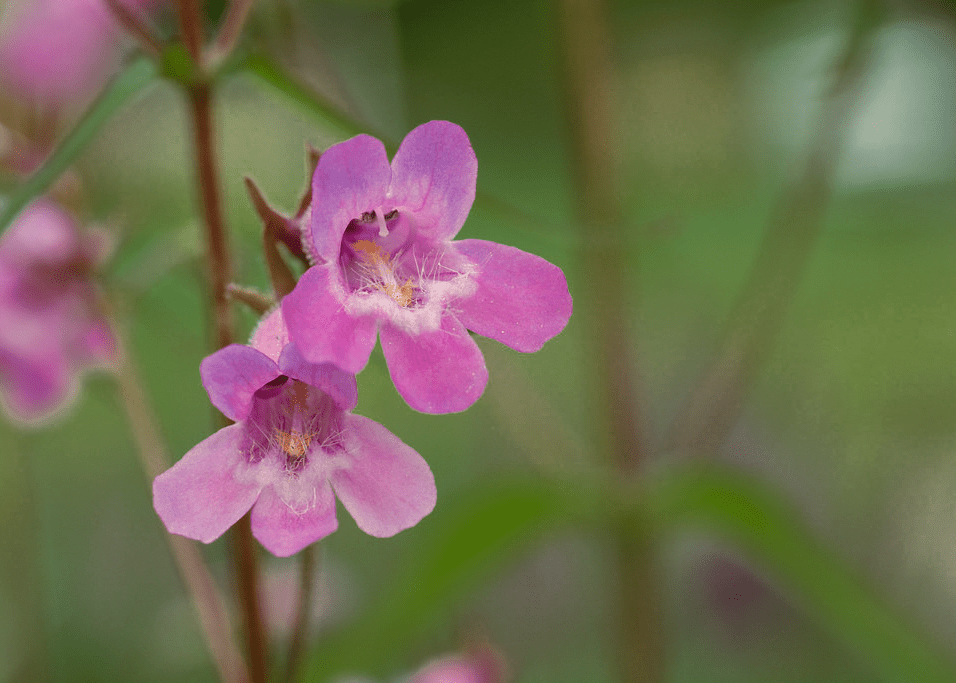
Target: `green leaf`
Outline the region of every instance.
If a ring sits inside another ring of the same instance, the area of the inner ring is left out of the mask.
[[[410,648],[434,620],[448,614],[458,598],[486,579],[491,571],[512,559],[549,529],[592,517],[598,497],[590,496],[588,492],[537,479],[519,479],[506,482],[482,482],[454,500],[443,501],[428,525],[427,536],[404,571],[398,572],[385,597],[368,608],[359,619],[342,630],[328,634],[311,654],[301,681],[320,681],[348,671],[380,675]]]
[[[670,531],[677,527],[693,526],[711,531],[737,545],[778,578],[779,582],[834,639],[858,654],[883,681],[898,683],[917,681],[922,683],[956,681],[956,667],[929,643],[924,635],[876,595],[865,582],[822,546],[788,508],[779,502],[779,495],[756,481],[724,468],[700,464],[668,474],[647,490],[649,508],[661,531]]]
[[[384,136],[372,131],[318,93],[296,80],[269,60],[259,55],[249,55],[245,63],[246,71],[256,77],[260,83],[269,87],[272,91],[281,95],[301,110],[323,123],[341,131],[350,136],[366,133],[371,134],[383,140],[391,153],[396,149]]]
[[[0,215],[0,235],[28,204],[46,191],[86,148],[106,122],[135,96],[140,93],[155,80],[157,69],[149,59],[142,57],[132,61],[94,102],[70,132],[39,168],[11,194]]]

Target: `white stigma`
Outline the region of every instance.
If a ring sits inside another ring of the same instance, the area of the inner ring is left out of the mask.
[[[379,227],[379,237],[383,238],[388,236],[388,230],[384,216],[384,212],[380,209],[375,212],[375,219]]]

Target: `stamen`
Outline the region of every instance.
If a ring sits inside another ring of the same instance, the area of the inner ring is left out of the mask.
[[[379,237],[383,238],[388,236],[388,230],[386,222],[386,217],[376,214],[377,217],[376,220],[379,227]]]
[[[414,279],[408,278],[403,284],[399,284],[394,271],[394,265],[391,261],[391,256],[387,254],[380,245],[368,240],[359,240],[352,245],[370,272],[371,285],[376,289],[384,293],[403,307],[409,307],[414,302]]]
[[[285,453],[295,459],[303,458],[308,451],[315,433],[287,432],[277,429],[275,429],[278,439],[279,445]]]

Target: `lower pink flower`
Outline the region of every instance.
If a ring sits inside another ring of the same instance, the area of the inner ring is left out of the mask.
[[[0,237],[0,402],[10,415],[22,422],[38,422],[62,410],[77,394],[80,376],[87,368],[110,364],[115,352],[113,334],[98,307],[98,292],[90,276],[105,250],[104,240],[94,233],[80,233],[75,223],[59,206],[48,200],[40,200],[28,207]]]
[[[217,538],[252,508],[252,533],[273,555],[289,556],[337,529],[335,502],[337,496],[364,532],[377,537],[388,537],[416,524],[435,507],[436,491],[432,473],[422,457],[378,423],[349,412],[357,402],[355,377],[330,364],[312,364],[304,361],[288,340],[280,312],[276,310],[261,323],[250,346],[230,345],[206,358],[201,365],[202,380],[214,405],[237,423],[223,428],[190,450],[176,465],[153,481],[154,507],[169,531],[207,543]]]

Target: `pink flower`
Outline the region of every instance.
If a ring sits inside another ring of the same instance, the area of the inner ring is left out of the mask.
[[[214,405],[237,423],[223,428],[190,450],[177,464],[154,480],[154,507],[169,531],[207,543],[216,539],[252,508],[252,534],[273,554],[287,557],[336,530],[335,495],[365,533],[384,538],[415,525],[435,507],[436,489],[430,469],[421,456],[378,423],[350,413],[357,400],[355,377],[331,365],[307,363],[289,340],[279,310],[263,319],[249,346],[230,345],[206,358],[201,365],[202,381]]]
[[[504,663],[500,655],[491,648],[486,647],[477,652],[466,655],[449,655],[429,662],[409,679],[409,683],[499,683],[506,678],[506,671]]]
[[[111,14],[105,0],[13,0],[6,3],[0,34],[0,78],[20,96],[55,106],[91,95],[102,87],[118,66],[121,53],[122,30]],[[157,5],[160,0],[119,0],[133,12],[141,12]]]
[[[0,401],[8,413],[22,422],[40,421],[63,409],[77,395],[80,374],[88,368],[108,364],[115,353],[113,335],[105,319],[98,309],[98,292],[90,277],[94,267],[106,251],[103,237],[95,233],[81,234],[72,219],[52,201],[39,200],[23,211],[19,217],[0,237]]]
[[[390,165],[382,142],[363,134],[333,146],[322,154],[312,180],[311,228],[303,242],[315,262],[282,304],[292,340],[310,362],[332,362],[353,374],[365,367],[378,334],[395,387],[412,408],[432,414],[464,411],[481,396],[488,378],[483,356],[468,329],[522,352],[535,351],[565,327],[573,306],[563,271],[539,257],[508,246],[476,239],[453,241],[469,213],[475,195],[477,162],[466,134],[457,124],[434,120],[410,131]]]

